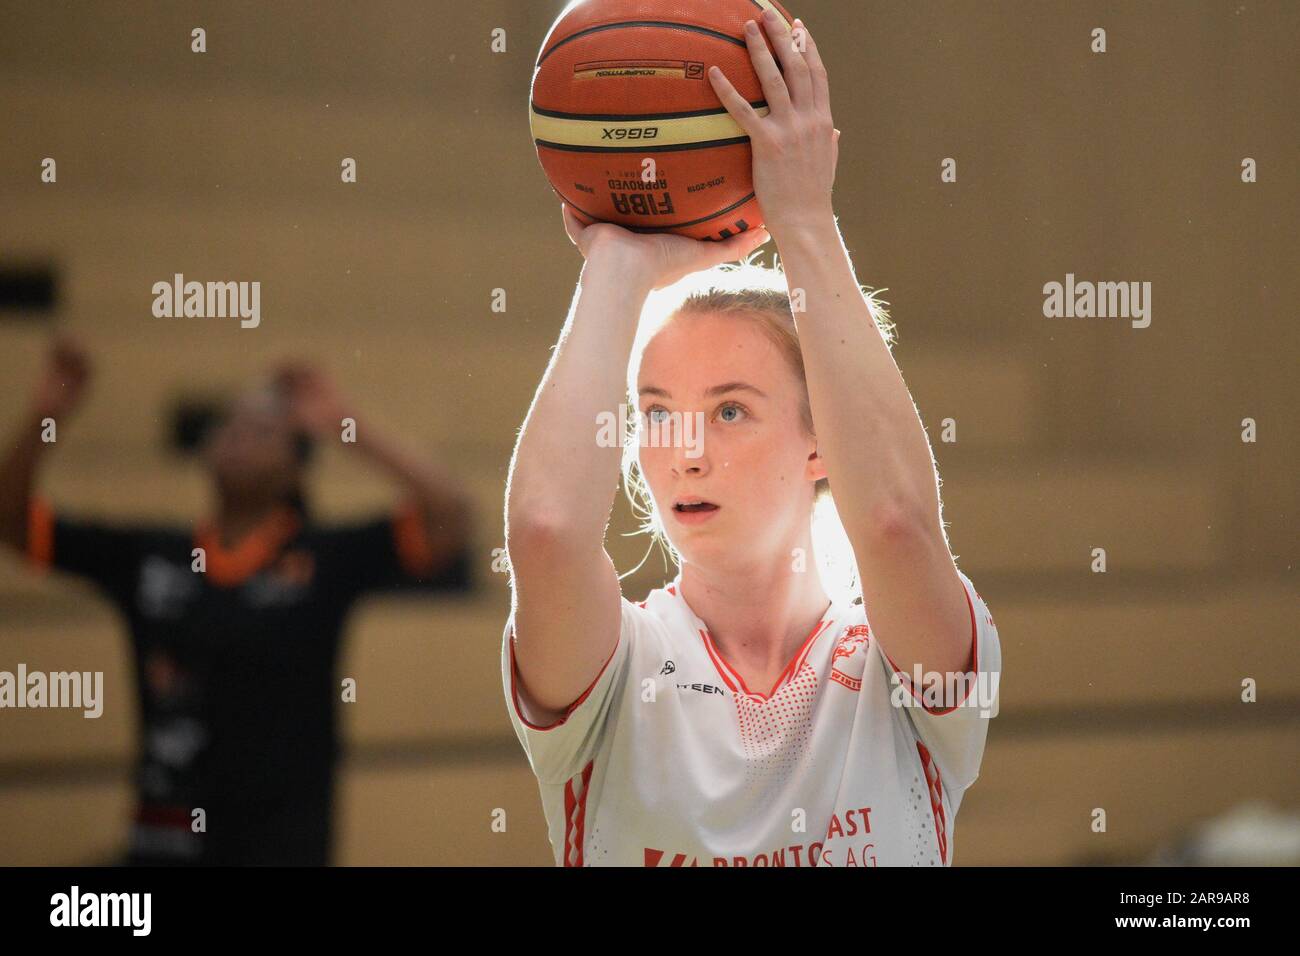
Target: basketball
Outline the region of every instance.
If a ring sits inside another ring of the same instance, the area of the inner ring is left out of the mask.
[[[562,11],[541,45],[531,86],[530,127],[538,157],[551,186],[583,223],[611,222],[637,232],[667,232],[698,239],[720,240],[763,224],[752,185],[750,139],[724,108],[707,76],[708,67],[716,65],[761,116],[768,112],[761,84],[753,68],[744,35],[745,21],[761,18],[764,8],[773,8],[790,29],[793,18],[779,3],[761,0],[579,0]]]

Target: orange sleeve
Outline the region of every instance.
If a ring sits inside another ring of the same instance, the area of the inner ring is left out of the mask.
[[[434,563],[434,553],[423,511],[416,502],[409,502],[394,515],[393,528],[397,553],[403,570],[408,574],[416,577],[426,575],[432,570]]]
[[[34,495],[29,501],[26,549],[27,557],[31,563],[43,569],[50,567],[53,557],[53,527],[54,523],[53,512],[47,501]]]

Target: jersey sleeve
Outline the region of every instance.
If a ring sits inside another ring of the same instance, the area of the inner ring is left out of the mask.
[[[507,707],[512,724],[534,772],[541,782],[559,784],[575,776],[599,750],[628,677],[637,632],[642,625],[638,618],[648,612],[622,597],[620,633],[616,644],[602,669],[587,689],[559,718],[547,723],[535,721],[520,693],[520,680],[514,657],[514,611],[508,618],[503,635],[502,674]]]
[[[316,544],[321,561],[323,584],[339,595],[352,596],[371,591],[410,589],[424,591],[466,591],[473,587],[471,549],[466,542],[451,550],[430,537],[423,515],[416,504],[408,503],[389,515],[355,523],[319,530]]]
[[[982,760],[990,720],[997,715],[1001,666],[1000,641],[991,613],[965,573],[958,571],[964,587],[970,612],[971,642],[974,654],[973,671],[962,676],[961,682],[953,681],[952,694],[940,700],[933,694],[914,686],[910,676],[899,670],[882,648],[881,658],[891,689],[891,701],[897,701],[923,747],[922,761],[936,764],[943,784],[951,793],[960,794],[976,780]]]
[[[143,544],[150,534],[147,530],[58,514],[45,498],[33,497],[29,505],[26,556],[31,564],[41,569],[54,569],[82,577],[94,583],[110,598],[121,606],[129,601],[138,577]]]

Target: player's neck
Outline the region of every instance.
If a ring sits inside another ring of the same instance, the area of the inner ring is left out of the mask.
[[[694,613],[704,622],[712,641],[729,663],[744,675],[753,674],[761,686],[768,677],[778,677],[827,613],[830,601],[814,568],[801,574],[792,572],[787,558],[766,571],[751,568],[743,572],[723,572],[686,563],[681,574],[682,597]]]

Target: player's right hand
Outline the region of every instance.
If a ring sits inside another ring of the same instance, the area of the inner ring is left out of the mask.
[[[621,269],[641,270],[641,276],[649,281],[653,289],[663,288],[692,273],[706,270],[722,263],[740,260],[771,238],[765,229],[759,228],[745,231],[721,241],[698,240],[667,233],[637,233],[612,223],[581,224],[567,204],[562,204],[562,213],[566,230],[571,240],[588,261],[613,259]]]
[[[35,400],[36,412],[42,417],[56,418],[70,413],[80,405],[93,369],[88,354],[77,341],[67,336],[58,336],[52,345],[46,367],[37,385]]]

